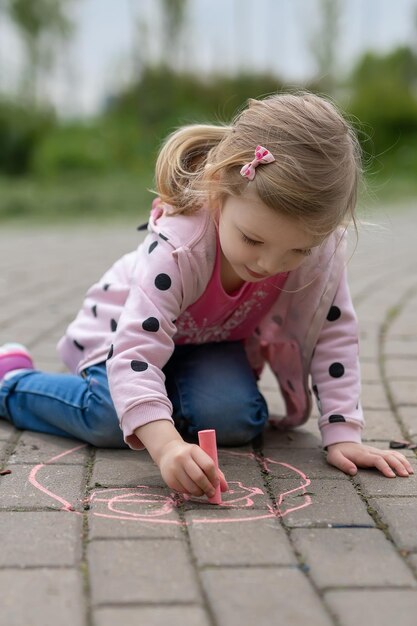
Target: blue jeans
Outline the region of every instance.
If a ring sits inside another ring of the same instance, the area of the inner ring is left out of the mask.
[[[248,362],[242,342],[228,342],[197,345],[177,346],[164,369],[166,389],[173,406],[173,418],[176,426],[186,440],[196,441],[200,429],[215,428],[219,445],[244,445],[260,434],[268,418],[268,409],[264,398],[258,390],[255,377]],[[81,375],[46,373],[34,370],[26,370],[0,384],[0,414],[18,428],[80,439],[98,447],[122,448],[126,446],[109,390],[105,362],[87,368]]]

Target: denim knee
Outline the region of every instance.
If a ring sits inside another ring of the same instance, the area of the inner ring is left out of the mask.
[[[124,448],[129,448],[123,439],[123,435],[118,423],[118,422],[115,423],[99,419],[94,421],[94,429],[90,431],[87,437],[88,443],[98,448],[115,448],[119,449]]]
[[[214,428],[216,431],[216,437],[218,445],[223,446],[242,446],[249,443],[262,432],[268,417],[268,409],[265,400],[260,393],[255,397],[236,399],[230,398],[228,402],[223,401],[222,405],[217,407],[212,404],[203,411],[196,411],[190,431],[196,436],[198,430],[209,428]]]
[[[92,378],[91,385],[92,390],[88,396],[87,405],[84,410],[85,419],[88,425],[88,430],[86,438],[91,445],[102,448],[124,448],[128,447],[123,438],[123,435],[115,409],[109,393],[107,389],[102,387],[98,384],[94,389],[96,381]]]

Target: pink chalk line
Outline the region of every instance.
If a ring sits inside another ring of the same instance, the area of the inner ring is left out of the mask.
[[[276,508],[268,504],[265,511],[246,516],[229,518],[222,517],[222,512],[231,509],[243,510],[249,509],[255,505],[254,499],[258,496],[265,496],[264,492],[258,487],[245,486],[241,481],[229,481],[229,491],[223,495],[222,504],[215,507],[217,513],[215,517],[204,517],[194,518],[190,523],[231,523],[253,521],[275,517],[283,517],[295,511],[306,507],[312,504],[311,497],[305,493],[307,488],[311,483],[310,479],[300,470],[286,463],[267,458],[260,457],[252,453],[220,450],[220,454],[243,457],[258,461],[265,472],[270,473],[269,464],[281,465],[293,472],[301,480],[299,485],[281,493],[276,498]],[[93,491],[83,504],[104,505],[105,513],[94,510],[89,513],[98,517],[149,523],[184,525],[177,519],[167,519],[168,515],[184,503],[197,504],[207,504],[206,500],[191,497],[176,493],[172,493],[167,496],[162,493],[154,493],[149,486],[139,485],[133,490],[129,488],[102,489]],[[61,510],[79,515],[84,514],[76,510],[72,504],[59,495],[46,488],[37,478],[38,473],[44,468],[65,456],[73,453],[87,446],[87,444],[82,444],[55,456],[48,460],[33,467],[29,475],[29,481],[34,487],[53,499],[62,504]],[[282,506],[285,498],[297,492],[304,495],[304,501],[298,505],[284,510]],[[139,507],[139,511],[125,511],[125,505],[131,505]]]
[[[29,475],[29,481],[34,487],[38,489],[42,492],[51,497],[57,501],[62,503],[63,505],[61,510],[73,512],[77,514],[82,514],[81,512],[75,511],[72,505],[67,501],[58,495],[53,493],[37,481],[36,477],[37,473],[47,465],[52,463],[57,460],[63,457],[87,446],[87,444],[83,444],[76,447],[70,449],[58,455],[53,457],[44,463],[39,464],[33,467]]]

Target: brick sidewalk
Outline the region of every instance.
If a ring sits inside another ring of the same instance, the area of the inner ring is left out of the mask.
[[[201,502],[173,501],[146,452],[94,449],[78,441],[19,431],[0,420],[0,466],[12,472],[0,478],[0,626],[112,626],[115,622],[125,626],[239,626],[279,624],[295,626],[392,626],[415,626],[417,621],[417,465],[414,451],[405,451],[416,469],[416,474],[408,479],[386,479],[372,470],[362,471],[352,479],[326,464],[320,448],[317,426],[313,418],[304,428],[282,435],[268,431],[260,454],[250,448],[220,451],[220,461],[232,490],[225,498],[227,505],[219,509]],[[351,287],[360,321],[363,397],[367,423],[364,440],[385,448],[390,440],[406,437],[417,442],[417,280],[416,209],[398,212],[386,210],[378,219],[378,226],[362,226],[358,248],[349,265]],[[134,226],[124,229],[68,228],[40,231],[16,231],[3,228],[0,234],[0,304],[0,343],[15,339],[30,346],[39,368],[63,372],[55,354],[55,343],[76,311],[87,287],[119,256],[137,245],[138,235]],[[272,411],[281,411],[281,405],[270,374],[261,381]]]

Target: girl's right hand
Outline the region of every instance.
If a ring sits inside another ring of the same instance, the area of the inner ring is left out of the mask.
[[[209,497],[214,496],[216,487],[220,483],[221,491],[228,491],[228,486],[223,473],[220,469],[216,469],[215,462],[198,445],[186,443],[182,440],[176,440],[166,443],[162,450],[158,460],[159,467],[162,477],[167,485],[176,491],[190,495],[199,496],[205,494]]]

